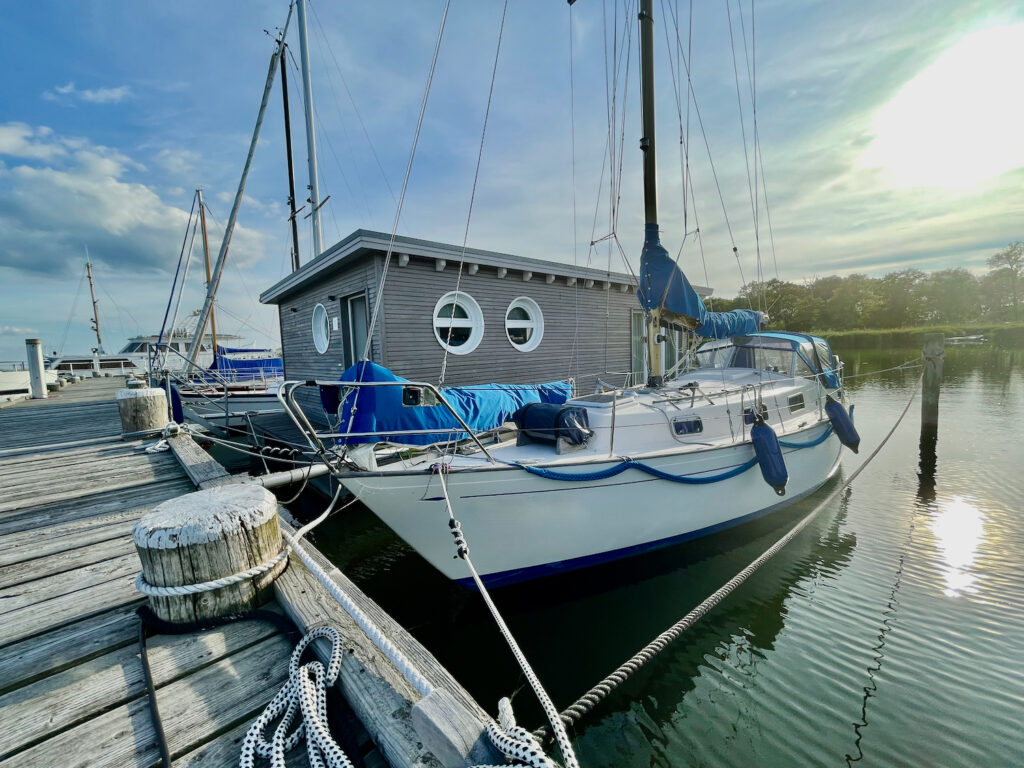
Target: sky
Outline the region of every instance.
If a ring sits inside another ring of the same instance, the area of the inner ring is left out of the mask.
[[[981,274],[988,256],[1024,236],[1024,100],[1024,7],[1009,2],[690,2],[654,0],[659,213],[663,242],[691,278],[728,297],[756,278],[802,281],[825,275],[964,267]],[[116,352],[130,335],[160,330],[197,186],[211,209],[210,246],[216,255],[248,149],[277,29],[287,17],[287,0],[140,2],[116,1],[5,3],[0,87],[0,361],[24,359],[24,338],[41,336],[47,352],[82,353],[94,346],[84,268],[86,248],[94,265],[105,348]],[[491,0],[452,0],[398,226],[398,234],[619,271],[636,266],[644,237],[635,12],[623,0],[509,1]],[[442,13],[443,0],[394,0],[386,4],[309,0],[309,40],[318,148],[324,243],[331,244],[359,227],[391,232]],[[277,310],[259,305],[257,296],[290,270],[286,172],[281,97],[275,82],[218,297],[218,327],[257,345],[278,344]],[[307,179],[297,32],[292,20],[288,69],[298,196],[304,199]],[[183,314],[202,306],[203,270],[197,243],[181,304]],[[310,219],[301,218],[301,259],[311,259]],[[500,29],[500,48],[482,152],[480,146]],[[617,181],[617,215],[610,216],[610,179]],[[620,159],[609,161],[609,136]]]

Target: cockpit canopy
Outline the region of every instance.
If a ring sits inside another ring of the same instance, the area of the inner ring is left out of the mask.
[[[700,368],[748,368],[785,374],[795,377],[815,378],[820,375],[825,385],[834,389],[840,386],[835,360],[827,342],[819,337],[789,332],[763,332],[724,340],[712,340],[704,343],[695,351]]]

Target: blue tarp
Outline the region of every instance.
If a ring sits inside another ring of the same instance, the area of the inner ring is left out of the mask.
[[[638,299],[645,310],[663,309],[667,315],[666,319],[680,322],[704,337],[721,339],[747,335],[757,332],[762,322],[763,314],[757,311],[740,309],[729,312],[708,312],[702,299],[660,243],[657,225],[647,224],[646,237],[641,259],[638,292]]]
[[[216,354],[221,355],[225,354],[244,353],[269,353],[270,349],[250,348],[232,348],[223,346],[218,344],[216,347]]]
[[[445,406],[403,406],[401,385],[380,387],[361,387],[347,393],[340,409],[338,427],[341,432],[374,432],[379,436],[348,438],[349,444],[387,441],[389,430],[459,429],[459,423]],[[474,432],[493,429],[510,420],[513,414],[525,404],[531,402],[564,403],[571,395],[571,383],[566,380],[535,385],[490,384],[442,389],[444,398]],[[361,361],[342,373],[340,381],[385,382],[408,382],[386,368],[368,361]],[[393,442],[421,445],[469,437],[465,432],[439,432],[417,435],[395,435]],[[321,403],[329,414],[337,413],[345,387],[320,386]]]

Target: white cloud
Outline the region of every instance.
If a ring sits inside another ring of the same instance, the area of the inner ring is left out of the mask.
[[[200,155],[192,150],[163,148],[154,157],[155,162],[161,167],[174,174],[181,175],[194,175],[196,165],[200,159]]]
[[[115,104],[120,103],[134,96],[131,86],[125,85],[114,87],[104,87],[93,89],[78,89],[72,81],[62,86],[55,86],[52,90],[44,91],[42,97],[47,100],[67,104],[77,101],[96,104]]]
[[[32,127],[23,123],[11,122],[0,126],[0,155],[30,159],[49,160],[68,153],[65,146],[53,140],[53,131],[46,127]]]
[[[166,272],[174,268],[189,213],[164,202],[154,187],[130,177],[145,168],[121,152],[78,139],[60,137],[45,129],[35,129],[19,124],[0,125],[0,150],[6,146],[8,154],[41,162],[0,166],[0,267],[9,267],[21,273],[60,273],[79,258],[86,243],[94,259],[126,273]],[[238,225],[232,241],[237,260],[250,263],[260,260],[264,253],[264,236]]]
[[[9,325],[0,325],[0,335],[18,335],[35,334],[39,332],[34,328]]]

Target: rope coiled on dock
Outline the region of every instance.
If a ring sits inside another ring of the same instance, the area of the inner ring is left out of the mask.
[[[286,768],[285,754],[294,748],[305,735],[309,764],[315,768],[352,768],[352,763],[330,734],[326,708],[326,688],[335,682],[340,671],[342,655],[342,638],[334,627],[325,626],[313,630],[305,635],[293,651],[289,664],[289,679],[248,730],[244,738],[239,759],[239,768],[254,768],[257,755],[269,759],[271,768]],[[302,653],[310,643],[319,638],[328,639],[332,645],[330,659],[326,669],[318,659],[300,666]],[[268,727],[277,717],[281,718],[269,741],[264,737]],[[297,715],[299,719],[299,725],[289,733]]]
[[[804,529],[822,509],[827,506],[852,483],[878,454],[895,432],[906,415],[916,396],[918,387],[915,387],[902,411],[889,431],[870,455],[853,472],[810,512],[777,541],[721,587],[710,595],[682,618],[587,692],[560,714],[560,722],[571,726],[589,712],[615,689],[722,601]],[[534,735],[543,738],[550,733],[546,726],[534,731]]]

